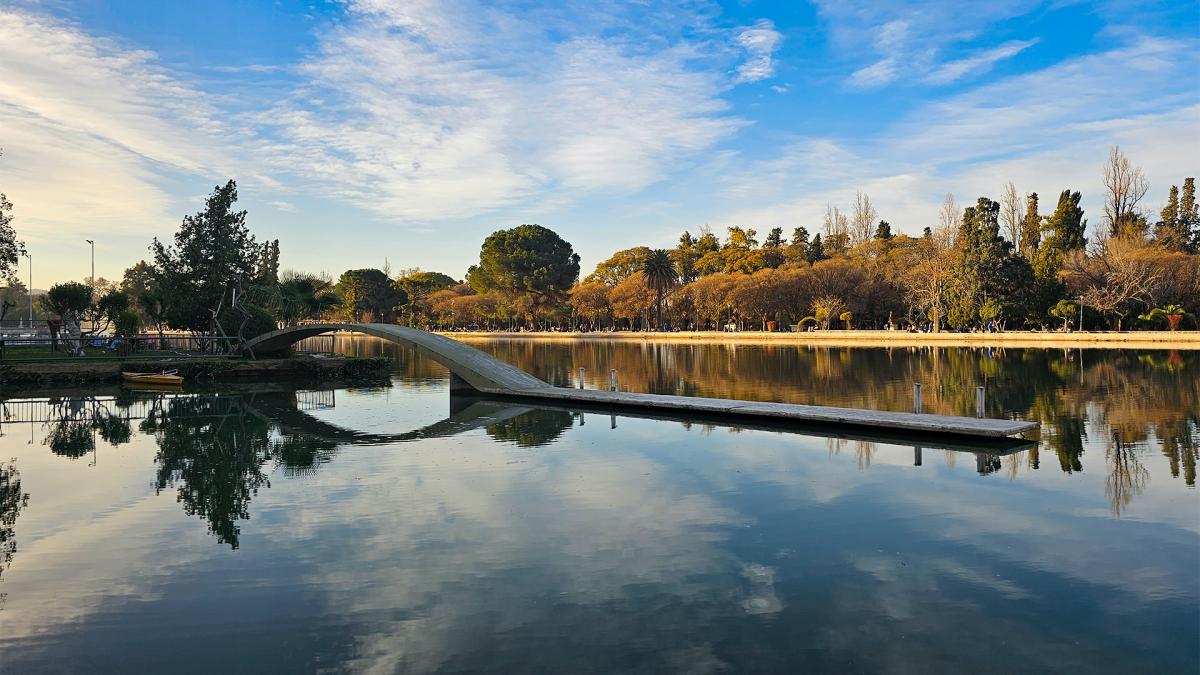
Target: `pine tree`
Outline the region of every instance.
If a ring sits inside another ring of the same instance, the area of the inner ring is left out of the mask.
[[[890,225],[891,224],[886,221],[881,220],[878,224],[874,235],[874,239],[884,241],[889,240],[893,237]]]
[[[809,233],[805,227],[794,228],[791,243],[795,246],[803,246],[807,248],[809,244]]]
[[[782,227],[777,227],[772,229],[771,229],[763,245],[765,248],[780,248],[782,245]]]
[[[819,232],[812,240],[808,247],[806,258],[810,264],[827,258],[824,249],[821,235]]]

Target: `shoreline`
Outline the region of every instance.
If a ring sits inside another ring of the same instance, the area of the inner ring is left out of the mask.
[[[390,360],[380,357],[358,357],[340,356],[316,358],[305,356],[283,358],[271,358],[254,360],[197,358],[163,359],[149,361],[134,359],[68,360],[12,362],[0,364],[0,382],[5,386],[18,386],[108,382],[121,383],[121,372],[151,372],[172,369],[192,381],[203,381],[256,378],[283,379],[302,377],[329,378],[351,378],[377,376],[388,373]]]
[[[799,333],[737,332],[696,331],[663,333],[619,331],[615,332],[564,333],[556,332],[437,332],[447,337],[465,342],[488,340],[584,342],[690,343],[851,347],[974,347],[1136,349],[1200,350],[1200,331],[1087,332],[1065,333],[1014,331],[999,333],[911,333],[896,331],[857,330],[828,330]]]

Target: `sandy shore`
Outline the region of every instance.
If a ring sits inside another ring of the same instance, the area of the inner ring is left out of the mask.
[[[865,330],[829,330],[797,333],[735,332],[681,332],[669,333],[613,332],[573,333],[541,332],[512,333],[506,332],[448,332],[443,335],[462,341],[481,340],[596,341],[733,343],[741,344],[853,346],[995,346],[1044,348],[1159,349],[1200,350],[1200,331],[1177,332],[1157,331],[1131,332],[1081,332],[1071,333],[1015,331],[1000,333],[915,333]]]

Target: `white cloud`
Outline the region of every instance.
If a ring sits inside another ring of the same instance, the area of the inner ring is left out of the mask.
[[[923,106],[872,139],[807,138],[794,141],[772,159],[756,162],[727,178],[725,196],[728,210],[713,220],[722,223],[753,223],[761,227],[819,224],[826,203],[848,205],[856,188],[868,192],[894,227],[911,234],[935,222],[942,195],[953,191],[964,204],[983,194],[996,197],[1002,185],[1010,179],[1023,191],[1038,191],[1048,209],[1062,188],[1080,189],[1093,224],[1099,209],[1101,166],[1108,148],[1116,143],[1146,171],[1151,183],[1151,202],[1161,200],[1168,186],[1193,171],[1200,144],[1192,130],[1200,116],[1200,98],[1180,91],[1175,83],[1197,67],[1195,51],[1186,43],[1141,37],[1128,46],[1069,60],[1034,73],[1015,76]],[[1069,94],[1062,86],[1071,82]]]
[[[712,71],[695,68],[692,62],[705,57],[705,45],[683,41],[651,49],[638,40],[603,39],[582,32],[552,41],[524,16],[470,3],[400,5],[375,0],[351,4],[350,21],[323,36],[317,54],[300,69],[309,82],[292,99],[263,118],[279,141],[262,144],[261,151],[275,166],[320,184],[328,192],[391,218],[414,221],[468,217],[561,190],[569,193],[638,189],[665,177],[684,157],[708,148],[737,129],[742,122],[728,115],[722,95],[728,84]],[[773,29],[761,25],[742,33],[745,49],[769,62]]]
[[[0,162],[6,191],[16,205],[20,235],[33,240],[52,238],[74,231],[142,231],[164,221],[170,199],[157,178],[165,171],[196,172],[230,163],[217,138],[228,134],[205,96],[172,78],[149,53],[125,48],[109,40],[93,37],[66,23],[21,11],[0,10],[0,128],[4,129],[5,158]]]
[[[887,57],[852,73],[847,82],[851,87],[861,89],[878,87],[891,82],[896,79],[898,74],[897,61],[894,57]]]
[[[925,77],[925,81],[934,84],[948,84],[969,75],[974,75],[988,70],[998,62],[1012,57],[1038,43],[1037,39],[1023,41],[1019,40],[1009,41],[998,47],[984,51],[969,57],[944,63],[939,66],[931,73]]]
[[[775,28],[770,20],[761,20],[752,27],[743,30],[738,34],[737,43],[747,52],[748,60],[737,68],[737,82],[752,82],[768,78],[774,75],[775,69],[773,55],[782,41],[782,36]]]

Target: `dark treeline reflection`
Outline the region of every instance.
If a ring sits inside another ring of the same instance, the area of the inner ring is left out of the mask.
[[[914,383],[922,383],[924,412],[974,415],[976,386],[986,386],[986,411],[989,416],[1016,416],[1037,421],[1043,426],[1040,447],[1027,453],[1025,465],[1036,470],[1047,460],[1067,473],[1102,470],[1123,478],[1113,480],[1115,498],[1122,502],[1138,491],[1140,454],[1149,449],[1160,449],[1170,463],[1172,475],[1195,486],[1200,430],[1200,351],[1073,350],[978,348],[847,348],[800,345],[758,345],[702,343],[665,343],[566,339],[557,341],[515,339],[511,340],[473,340],[469,343],[559,386],[578,386],[578,368],[585,367],[587,387],[607,388],[610,369],[617,368],[620,389],[629,391],[911,411]],[[370,339],[341,337],[335,347],[342,352],[391,356],[400,375],[421,381],[445,375],[446,371],[411,348]],[[1099,443],[1108,448],[1104,457],[1085,458],[1085,447]]]
[[[44,403],[45,444],[57,455],[74,459],[94,455],[99,439],[114,447],[130,441],[135,430],[155,440],[156,492],[174,489],[186,514],[203,518],[218,541],[238,549],[242,522],[251,517],[250,504],[259,490],[270,487],[270,476],[277,472],[288,478],[310,474],[335,456],[339,447],[347,444],[400,442],[456,433],[475,426],[462,423],[481,419],[486,433],[496,440],[512,442],[524,448],[550,444],[575,422],[572,414],[565,411],[517,409],[520,413],[499,417],[472,409],[423,429],[389,435],[366,435],[324,422],[299,409],[297,391],[279,391],[208,395],[131,395],[126,392],[112,400],[86,396],[52,398]],[[8,545],[20,503],[15,496],[21,487],[14,466],[0,466],[0,487],[3,491],[4,521],[0,521],[0,546]]]
[[[13,460],[5,463],[0,462],[0,578],[8,568],[12,561],[17,548],[17,542],[15,536],[15,525],[20,512],[28,503],[29,495],[23,491],[19,472]],[[0,592],[0,609],[3,605],[4,594]]]

